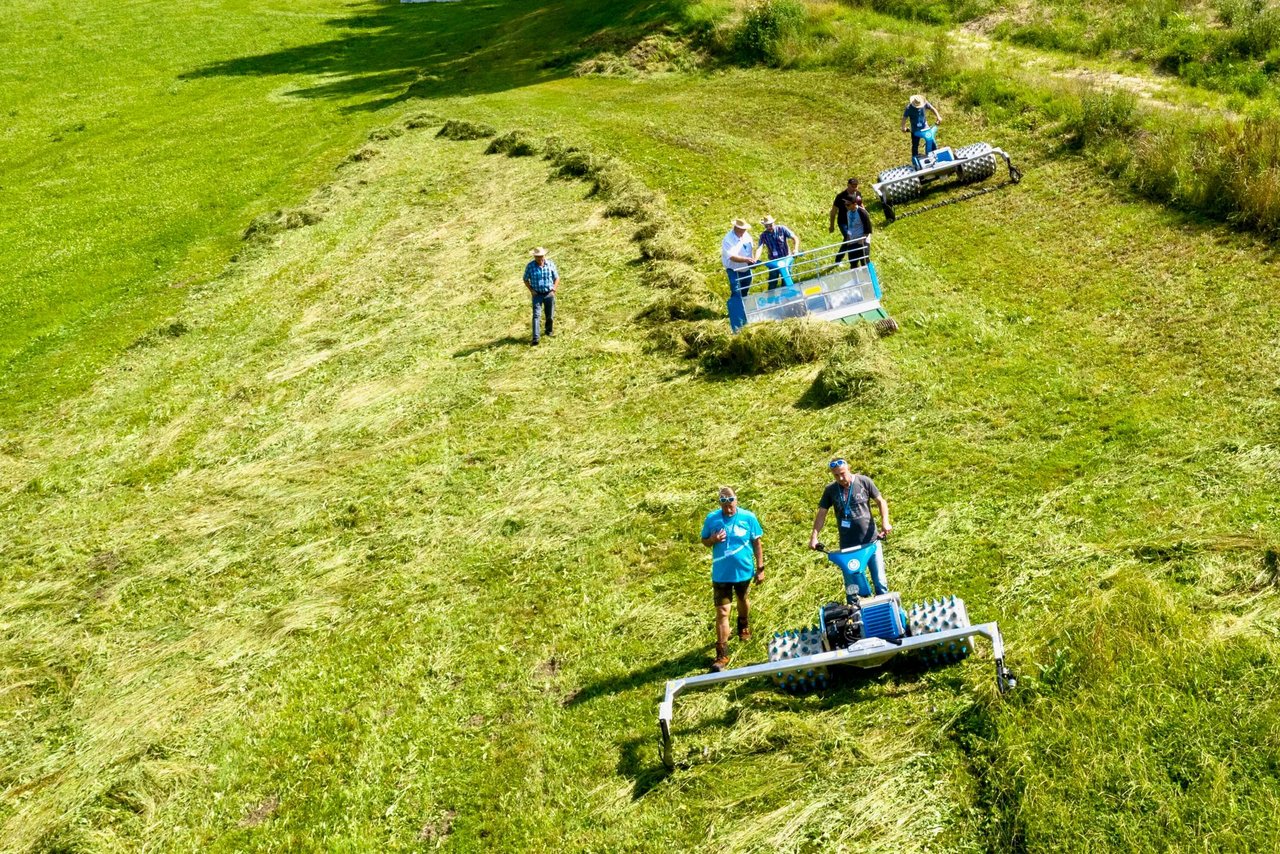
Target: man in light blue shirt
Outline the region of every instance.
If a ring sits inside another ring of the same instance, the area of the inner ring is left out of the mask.
[[[748,590],[753,579],[757,585],[764,580],[764,562],[762,550],[762,528],[754,514],[738,506],[735,491],[725,485],[719,489],[720,509],[711,511],[705,518],[700,535],[703,545],[712,549],[712,580],[717,632],[716,657],[710,671],[719,672],[728,665],[729,614],[735,597],[737,602],[737,620],[738,636],[741,641],[750,641]]]

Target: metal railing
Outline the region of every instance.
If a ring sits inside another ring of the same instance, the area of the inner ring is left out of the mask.
[[[843,267],[847,268],[849,264],[848,257],[843,257],[849,251],[861,256],[864,262],[870,258],[870,241],[867,236],[850,241],[837,243],[798,252],[781,259],[758,261],[746,269],[751,274],[751,285],[748,294],[758,293],[774,283],[775,287],[784,279],[782,272],[784,268],[790,281],[797,285],[820,278]]]
[[[810,315],[823,319],[835,319],[880,308],[880,288],[875,268],[869,257],[870,241],[865,237],[799,252],[781,259],[757,262],[746,269],[751,275],[749,287],[739,290],[746,323]],[[850,251],[857,266],[850,266]]]

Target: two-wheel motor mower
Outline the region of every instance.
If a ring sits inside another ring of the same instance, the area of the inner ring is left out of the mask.
[[[847,664],[863,668],[878,667],[900,653],[915,655],[927,666],[945,665],[969,656],[974,636],[985,636],[992,645],[997,688],[1001,694],[1016,686],[1016,676],[1005,666],[1003,641],[996,621],[971,626],[963,599],[953,596],[918,603],[905,610],[896,591],[873,596],[867,567],[878,544],[874,542],[859,547],[827,552],[827,559],[840,569],[844,581],[845,603],[831,602],[819,608],[817,625],[775,633],[769,643],[768,661],[761,664],[667,681],[659,712],[662,760],[668,768],[674,768],[671,727],[676,697],[686,691],[759,676],[771,678],[784,692],[801,695],[828,686],[828,668]],[[820,543],[817,549],[827,551]]]
[[[1009,183],[1017,184],[1022,178],[1022,172],[1013,165],[1010,156],[1004,151],[985,142],[974,143],[956,149],[936,146],[937,124],[916,133],[925,140],[926,154],[912,158],[911,164],[882,171],[872,189],[884,208],[887,223],[893,223],[899,216],[897,208],[920,197],[936,182],[952,176],[957,184],[967,185],[982,181],[994,175],[998,166],[997,157],[1004,159],[1009,175]],[[970,196],[948,200],[947,204]]]

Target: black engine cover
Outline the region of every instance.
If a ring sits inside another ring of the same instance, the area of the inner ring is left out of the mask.
[[[822,607],[822,621],[826,649],[831,650],[847,648],[857,641],[863,638],[863,623],[860,605],[856,601],[850,604],[830,603]]]

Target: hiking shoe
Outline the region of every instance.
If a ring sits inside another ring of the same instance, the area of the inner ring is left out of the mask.
[[[747,626],[740,626],[738,629],[738,639],[743,642],[750,641],[752,637],[752,630]]]
[[[723,671],[729,662],[727,651],[727,644],[716,643],[716,657],[709,671],[715,673]]]

